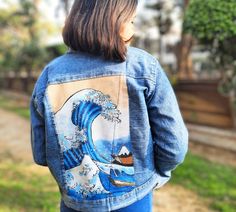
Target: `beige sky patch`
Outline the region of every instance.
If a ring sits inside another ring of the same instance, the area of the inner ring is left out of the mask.
[[[74,94],[75,93],[81,90],[90,88],[101,91],[102,92],[106,95],[110,95],[111,99],[111,101],[119,107],[122,108],[127,108],[128,106],[128,95],[126,83],[126,78],[123,74],[119,76],[107,76],[103,77],[91,78],[84,80],[79,80],[73,81],[57,84],[52,84],[48,86],[47,90],[49,99],[53,112],[56,113],[61,108],[68,98]]]

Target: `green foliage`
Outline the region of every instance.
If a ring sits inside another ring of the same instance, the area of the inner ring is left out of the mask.
[[[235,79],[236,75],[236,71],[234,71],[236,68],[236,49],[235,45],[236,41],[236,0],[191,0],[188,8],[186,12],[183,26],[185,33],[190,33],[202,43],[206,46],[211,53],[211,59],[215,64],[217,68],[221,71],[223,76],[224,76],[219,88],[220,92],[225,95],[230,95],[233,91],[235,98],[236,103],[236,84]],[[228,70],[232,73],[230,78],[227,76],[229,71]]]
[[[37,40],[31,40],[23,45],[19,52],[17,52],[17,58],[15,58],[15,64],[17,67],[17,68],[21,70],[24,69],[31,73],[32,70],[36,70],[40,68],[41,68],[42,64],[47,60],[48,54],[45,48],[41,47],[38,43]]]
[[[185,32],[189,32],[193,34],[197,38],[205,42],[212,42],[215,40],[223,41],[236,36],[236,23],[235,25],[236,17],[236,0],[204,0],[206,1],[198,0],[191,0],[185,16],[184,24],[184,28]]]
[[[18,25],[15,23],[19,21],[17,17],[13,15],[16,9],[15,7],[11,7],[8,9],[0,9],[0,34],[1,32],[0,41],[0,70],[1,72],[5,71],[4,72],[12,70],[16,67],[14,62],[16,57],[15,56],[18,50],[16,47],[19,46],[18,34],[12,29],[17,29],[14,27]]]
[[[5,72],[14,70],[15,72],[19,72],[23,70],[27,71],[29,77],[34,70],[41,69],[43,65],[46,61],[48,57],[47,52],[42,45],[41,35],[43,29],[39,27],[39,14],[37,6],[32,0],[19,0],[19,3],[14,5],[15,6],[9,4],[9,8],[0,9],[0,22],[2,27],[0,30],[1,34],[0,41],[0,71]]]
[[[217,164],[204,159],[198,156],[193,155],[189,152],[186,157],[185,162],[178,168],[173,172],[173,177],[171,181],[172,183],[179,184],[198,193],[200,196],[209,198],[211,201],[211,207],[218,211],[227,212],[231,212],[236,211],[236,182],[235,178],[236,174],[236,168],[224,165]]]
[[[52,45],[47,47],[46,49],[51,53],[51,57],[53,58],[61,55],[65,53],[68,49],[68,47],[64,44],[60,44],[56,45]]]
[[[208,47],[212,54],[212,58],[218,66],[222,68],[236,60],[236,48],[232,44],[236,42],[236,0],[209,0],[205,1],[197,0],[191,0],[188,8],[185,15],[183,27],[185,33],[190,33],[202,43]]]

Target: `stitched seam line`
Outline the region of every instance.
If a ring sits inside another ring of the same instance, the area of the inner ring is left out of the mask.
[[[34,105],[35,108],[40,117],[44,120],[44,117],[42,113],[39,109],[38,100],[37,96],[36,95],[33,99]]]
[[[153,93],[152,93],[150,98],[148,102],[147,101],[147,105],[151,102],[154,97],[156,93],[157,87],[157,79],[160,73],[158,72],[159,73],[155,72],[155,76],[156,74],[155,78],[156,82],[155,80],[155,85]],[[156,70],[159,71],[159,70],[160,69]]]
[[[59,80],[59,78],[57,82],[57,78],[55,81],[51,82],[49,80],[48,85],[57,84],[61,84],[73,81],[81,80],[85,80],[89,79],[102,77],[117,76],[126,75],[124,76],[130,77],[136,79],[147,79],[154,83],[155,83],[155,80],[151,79],[153,78],[147,77],[136,77],[126,73],[127,74],[121,73],[113,73],[111,74],[104,74],[93,76],[80,77],[76,76],[77,77],[71,77],[63,80]]]
[[[58,147],[60,154],[59,152],[60,162],[60,175],[58,176],[60,180],[62,183],[63,188],[64,190],[66,189],[66,185],[64,177],[65,175],[65,170],[63,158],[63,154],[62,149],[59,143],[60,139],[59,141],[58,132],[56,126],[55,119],[55,115],[52,109],[51,102],[49,101],[48,90],[47,88],[45,91],[44,99],[45,98],[47,99],[49,114],[49,118],[51,119],[55,134],[56,139],[56,143]]]

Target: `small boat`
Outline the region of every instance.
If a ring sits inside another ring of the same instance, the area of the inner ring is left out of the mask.
[[[119,187],[128,186],[134,186],[135,184],[133,175],[129,175],[123,172],[121,172],[118,170],[111,170],[110,175],[110,177],[109,177],[112,184]]]
[[[114,164],[116,164],[126,166],[133,166],[133,160],[132,153],[124,146],[123,146],[120,151],[118,155],[110,155],[115,159],[111,162]]]
[[[99,172],[99,176],[102,184],[105,189],[109,191],[128,191],[133,189],[133,186],[135,186],[134,176],[133,175],[129,175],[124,172],[120,172],[119,170],[115,170],[111,169],[109,175],[101,171]]]

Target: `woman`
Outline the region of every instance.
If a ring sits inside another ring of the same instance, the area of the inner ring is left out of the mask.
[[[63,29],[63,38],[65,43],[69,48],[68,52],[47,64],[36,82],[32,95],[30,106],[31,116],[31,140],[34,160],[37,164],[48,167],[58,184],[61,195],[61,211],[130,211],[138,211],[147,212],[152,211],[152,191],[161,187],[170,179],[171,173],[184,159],[187,152],[188,138],[188,132],[181,115],[175,94],[165,73],[156,59],[144,50],[129,46],[133,38],[134,32],[134,22],[138,0],[78,0],[74,2]]]

